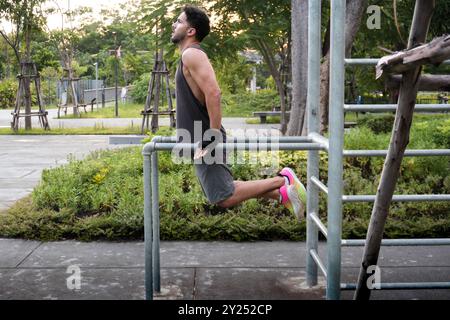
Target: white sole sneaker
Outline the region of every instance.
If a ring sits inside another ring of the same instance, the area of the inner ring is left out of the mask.
[[[293,210],[296,217],[300,220],[304,217],[304,205],[302,201],[300,200],[299,195],[295,187],[295,185],[289,185],[286,189],[288,197],[292,205]]]

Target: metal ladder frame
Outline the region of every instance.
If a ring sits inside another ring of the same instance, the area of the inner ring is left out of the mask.
[[[340,299],[341,290],[354,290],[357,285],[341,283],[341,246],[364,246],[366,240],[342,239],[342,207],[344,202],[372,202],[376,199],[374,195],[343,195],[343,157],[370,156],[383,156],[387,155],[387,150],[344,150],[343,146],[344,136],[344,112],[357,111],[383,112],[396,110],[397,105],[344,105],[344,89],[345,65],[369,65],[378,63],[378,59],[345,59],[345,30],[346,0],[331,0],[330,79],[330,111],[328,151],[329,156],[328,173],[328,186],[319,180],[319,162],[318,151],[310,151],[308,159],[307,216],[307,283],[310,287],[317,284],[318,268],[326,278],[326,299]],[[319,120],[320,72],[321,1],[309,0],[308,91],[307,104],[309,135],[318,135]],[[382,283],[379,289],[412,289],[419,288],[423,289],[450,288],[450,282],[424,282],[420,283]],[[450,245],[450,239],[405,239],[383,240],[381,245]],[[393,201],[450,201],[450,195],[394,195]],[[319,220],[318,194],[320,190],[328,195],[328,227]],[[407,150],[404,156],[450,156],[450,149],[439,150]],[[318,234],[319,230],[327,240],[327,267],[321,260],[318,253]],[[450,105],[431,105],[416,105],[415,110],[420,111],[450,111]]]
[[[372,195],[343,195],[343,157],[368,156],[386,156],[387,150],[343,150],[344,134],[344,111],[368,111],[375,112],[396,111],[396,105],[344,105],[344,89],[345,65],[359,65],[376,64],[379,59],[345,59],[345,41],[344,36],[346,0],[331,0],[331,35],[330,88],[330,113],[329,130],[330,140],[319,134],[320,67],[321,47],[321,0],[309,0],[308,88],[307,93],[308,136],[280,137],[231,138],[231,142],[219,144],[218,148],[255,151],[263,147],[264,150],[308,150],[307,187],[307,285],[311,287],[317,284],[319,268],[327,280],[326,299],[340,299],[340,290],[354,290],[357,285],[341,283],[341,246],[363,246],[366,240],[342,239],[342,208],[344,202],[372,202],[376,198]],[[145,299],[153,299],[153,292],[161,292],[160,277],[159,192],[158,151],[171,151],[175,146],[194,149],[197,144],[176,144],[176,137],[163,137],[157,136],[144,146],[142,153],[144,158],[144,228],[145,250]],[[380,289],[446,288],[450,288],[450,282],[431,282],[427,283],[382,283]],[[450,239],[396,239],[394,240],[383,240],[382,245],[450,245]],[[395,195],[392,201],[450,201],[450,195]],[[328,186],[319,180],[319,151],[328,152]],[[319,217],[319,191],[327,193],[328,203],[328,226],[323,225]],[[441,150],[407,150],[404,156],[450,156],[450,148]],[[319,231],[327,238],[327,266],[322,262],[318,253],[318,237]],[[417,105],[416,110],[430,111],[429,108],[437,108],[432,111],[450,111],[450,105]]]

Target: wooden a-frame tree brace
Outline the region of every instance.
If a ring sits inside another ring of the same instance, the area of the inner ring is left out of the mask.
[[[163,49],[157,50],[155,56],[155,61],[148,87],[148,91],[144,110],[140,113],[143,117],[141,129],[141,134],[149,130],[149,121],[150,115],[152,116],[151,127],[152,134],[154,133],[159,129],[158,116],[161,115],[169,115],[170,119],[170,127],[175,128],[175,111],[173,108],[172,99],[169,82],[169,72],[165,62],[163,59]],[[166,96],[168,107],[167,111],[160,111],[159,107],[163,105],[164,99],[164,90]]]
[[[370,291],[367,282],[371,275],[366,272],[368,268],[377,264],[384,228],[400,169],[405,150],[409,142],[409,136],[421,73],[423,64],[428,63],[439,64],[450,56],[450,36],[440,37],[425,45],[421,45],[425,42],[436,0],[416,0],[414,15],[406,51],[394,54],[381,59],[377,66],[377,77],[381,76],[382,72],[399,72],[403,73],[398,104],[391,138],[375,200],[368,229],[360,272],[354,298],[358,300],[366,300],[370,298]]]
[[[65,74],[60,80],[62,90],[66,90],[66,100],[59,104],[58,105],[58,118],[60,118],[60,113],[61,109],[64,109],[64,113],[67,114],[67,108],[71,106],[73,107],[73,115],[80,115],[79,110],[79,104],[78,97],[75,85],[80,79],[73,76],[73,72],[71,68],[62,68]]]
[[[60,116],[60,111],[63,107],[65,114],[67,113],[67,108],[72,105],[74,115],[79,115],[79,104],[77,92],[75,87],[75,83],[80,79],[74,77],[74,73],[71,65],[72,59],[72,52],[70,47],[67,47],[66,43],[63,40],[63,44],[60,49],[61,61],[63,69],[64,75],[60,80],[61,88],[66,90],[66,101],[62,101],[62,103],[58,105],[58,119]]]
[[[19,126],[19,121],[21,117],[31,117],[35,116],[39,117],[39,122],[42,128],[46,130],[50,130],[49,124],[47,118],[48,112],[44,110],[42,103],[40,85],[40,76],[35,63],[31,62],[20,62],[21,72],[17,77],[19,80],[19,84],[15,104],[15,110],[11,113],[13,116],[13,120],[11,123],[11,129],[18,132]],[[26,88],[30,88],[30,81],[34,82],[38,108],[38,111],[33,112],[33,111],[22,113],[21,109],[23,105],[26,109],[31,110],[31,105],[27,107],[24,103],[31,102],[31,99],[25,99],[26,94],[27,95],[31,96],[31,91],[27,92]]]

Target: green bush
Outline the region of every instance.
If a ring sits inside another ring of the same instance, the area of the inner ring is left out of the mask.
[[[130,94],[132,98],[135,103],[145,103],[148,92],[148,88],[149,82],[151,75],[150,73],[146,73],[141,75],[139,79],[133,82],[133,89]]]
[[[13,79],[5,79],[0,81],[0,109],[13,109],[15,106],[15,102],[18,88],[18,84],[17,80]]]
[[[394,121],[394,115],[374,116],[369,115],[358,121],[358,124],[365,126],[372,130],[375,133],[390,133],[392,130],[393,125]]]
[[[276,91],[264,89],[265,90],[260,90],[255,93],[247,92],[240,93],[236,94],[224,94],[222,97],[223,112],[223,116],[234,117],[245,117],[252,116],[252,113],[256,111],[263,111],[272,110],[275,106],[279,106],[280,104],[278,93]]]
[[[48,240],[74,238],[83,240],[104,239],[143,239],[143,176],[141,146],[93,153],[83,161],[71,160],[67,165],[44,171],[40,185],[33,191],[32,196],[20,201],[6,213],[0,215],[0,236]],[[159,152],[161,240],[257,240],[266,239],[305,240],[305,221],[298,223],[290,213],[276,202],[253,199],[229,210],[218,208],[207,203],[191,165],[175,164],[168,153]],[[450,213],[446,202],[392,203],[385,230],[384,238],[409,237],[446,237],[450,231]],[[450,163],[448,157],[405,157],[401,169],[399,180],[395,190],[395,194],[450,194]],[[366,158],[358,157],[344,159],[344,194],[353,195],[376,193],[383,162],[383,157]],[[365,238],[373,203],[345,203],[343,209],[343,238]],[[345,148],[350,149],[385,149],[389,141],[389,134],[375,134],[367,127],[350,129],[345,138]],[[245,163],[230,165],[236,180],[262,179],[273,175],[268,165],[261,162],[257,165]],[[288,165],[298,172],[300,180],[306,183],[307,151],[292,152],[279,152],[278,169]],[[419,119],[412,128],[411,135],[416,138],[411,143],[413,147],[434,143],[433,147],[441,147],[434,140],[441,135],[440,131],[423,124],[427,119]],[[320,153],[320,180],[327,182],[327,154]],[[321,218],[326,222],[327,202],[321,193],[319,205]],[[260,159],[268,160],[264,153]],[[158,134],[171,134],[163,131]],[[244,160],[248,154],[244,153]]]

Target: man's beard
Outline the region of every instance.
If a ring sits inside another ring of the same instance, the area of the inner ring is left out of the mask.
[[[171,38],[172,43],[177,44],[181,42],[185,37],[185,35],[173,35]]]

